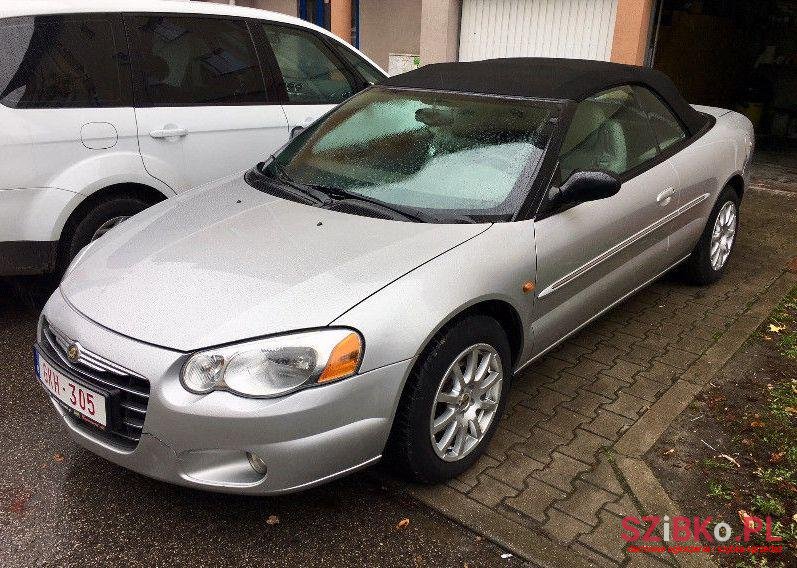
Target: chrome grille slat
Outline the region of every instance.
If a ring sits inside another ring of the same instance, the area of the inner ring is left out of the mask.
[[[134,449],[141,437],[149,399],[149,380],[81,347],[77,361],[71,361],[66,355],[73,342],[68,336],[51,326],[45,319],[42,323],[42,339],[38,346],[44,354],[73,374],[75,378],[101,390],[112,390],[119,393],[108,400],[108,410],[113,419],[106,430],[87,425],[68,412],[69,419],[95,436],[105,439],[127,449]]]
[[[119,405],[126,410],[140,414],[145,414],[147,409],[143,409],[126,402],[123,402]]]

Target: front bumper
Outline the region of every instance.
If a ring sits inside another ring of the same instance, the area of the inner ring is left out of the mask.
[[[241,398],[223,391],[199,396],[187,392],[179,382],[179,371],[189,354],[145,344],[112,332],[86,319],[67,305],[59,291],[53,295],[42,313],[51,324],[87,349],[150,379],[150,396],[140,442],[131,450],[121,448],[98,436],[96,431],[76,420],[53,399],[53,404],[76,442],[98,455],[129,469],[157,479],[182,485],[224,492],[267,495],[295,491],[331,480],[378,460],[385,446],[399,398],[411,361],[405,361],[386,366],[340,382],[308,389],[277,399],[262,400]],[[258,474],[249,464],[246,452],[256,453],[269,466],[266,476]]]

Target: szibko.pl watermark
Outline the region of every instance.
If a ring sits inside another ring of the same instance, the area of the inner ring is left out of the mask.
[[[621,538],[629,544],[627,550],[632,553],[655,553],[659,552],[680,553],[712,553],[727,554],[750,553],[754,554],[782,552],[781,537],[772,534],[772,521],[770,517],[760,518],[753,516],[742,517],[743,529],[741,534],[734,534],[734,529],[726,522],[722,521],[712,524],[713,517],[697,517],[675,516],[671,519],[668,515],[646,515],[641,517],[629,516],[624,517],[621,522]],[[756,535],[763,538],[766,544],[749,545],[750,540]]]

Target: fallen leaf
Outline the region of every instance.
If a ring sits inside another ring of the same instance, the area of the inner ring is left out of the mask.
[[[9,511],[15,514],[21,515],[26,511],[26,507],[28,502],[30,498],[30,494],[23,493],[16,496],[12,499],[9,507]]]
[[[666,456],[675,452],[675,448],[671,448],[667,450],[662,454]]]
[[[405,518],[400,520],[396,526],[399,529],[403,529],[407,527],[410,523],[410,520],[407,518]]]
[[[279,524],[280,521],[278,516],[276,515],[269,515],[269,516],[265,522],[269,525],[274,525]]]
[[[62,462],[64,461],[64,457],[62,454],[58,453],[57,453],[53,455],[53,460],[57,462]]]
[[[781,451],[779,452],[773,452],[770,456],[769,461],[774,464],[777,463],[781,462],[785,455],[785,451]]]
[[[786,327],[784,326],[779,326],[774,324],[770,324],[768,330],[773,333],[778,333],[786,329]]]
[[[734,458],[726,454],[721,454],[717,457],[719,457],[723,458],[732,463],[737,467],[741,467],[741,466],[738,461]]]
[[[738,515],[742,523],[750,530],[755,530],[755,522],[751,514],[744,510],[738,510]]]
[[[791,414],[797,414],[797,407],[789,406],[784,409],[786,413]]]
[[[754,428],[758,427],[762,427],[765,426],[765,422],[759,421],[754,421],[750,423],[750,426]]]
[[[796,513],[792,516],[792,520],[796,523],[797,523],[797,513]]]

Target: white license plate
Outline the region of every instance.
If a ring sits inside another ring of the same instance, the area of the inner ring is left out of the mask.
[[[39,355],[38,351],[34,351],[36,373],[45,388],[67,406],[89,421],[104,428],[107,424],[106,413],[106,400],[104,396],[73,381],[50,365],[44,358]]]

